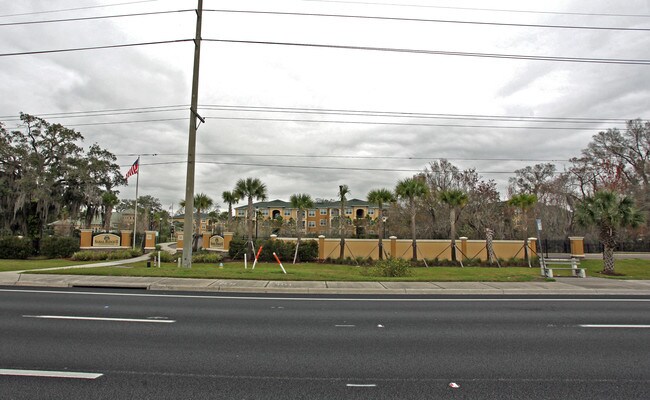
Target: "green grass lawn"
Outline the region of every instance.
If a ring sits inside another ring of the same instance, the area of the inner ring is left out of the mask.
[[[0,272],[7,271],[15,271],[59,267],[84,264],[89,262],[72,261],[64,259],[28,259],[26,260],[0,260]]]
[[[581,261],[581,267],[586,268],[587,277],[600,277],[614,279],[625,279],[646,280],[650,280],[650,260],[634,259],[620,259],[615,261],[615,272],[623,275],[611,276],[600,274],[599,272],[603,270],[603,260],[585,260]]]
[[[206,264],[194,263],[191,269],[178,268],[176,263],[163,263],[162,268],[146,268],[146,261],[117,267],[84,268],[54,271],[32,272],[33,273],[123,276],[149,276],[191,278],[230,279],[344,281],[473,281],[496,282],[523,282],[544,280],[539,274],[539,268],[512,267],[504,268],[469,267],[464,268],[454,267],[411,268],[411,275],[407,277],[389,278],[368,275],[364,267],[341,265],[309,263],[292,265],[285,263],[286,275],[282,273],[278,265],[274,263],[259,263],[255,270],[245,269],[242,262],[225,263],[223,269],[214,264]],[[587,276],[615,279],[643,279],[650,280],[650,260],[625,259],[616,261],[616,272],[622,276],[607,276],[599,273],[603,267],[602,260],[583,260],[580,265],[587,269]],[[0,260],[0,271],[25,270],[83,264],[88,263],[65,260]],[[570,271],[558,271],[560,276],[570,276]]]
[[[364,267],[341,265],[306,263],[293,265],[289,264],[284,265],[288,274],[284,275],[276,263],[261,263],[257,265],[255,270],[245,269],[242,262],[225,263],[223,269],[214,264],[193,264],[191,269],[178,268],[176,264],[164,263],[161,268],[146,268],[146,262],[120,267],[104,267],[42,272],[46,273],[92,275],[129,276],[151,276],[193,278],[228,279],[286,280],[343,281],[484,281],[507,282],[524,282],[544,279],[539,276],[539,269],[514,267],[507,268],[449,267],[411,268],[412,273],[409,277],[389,278],[366,275]]]

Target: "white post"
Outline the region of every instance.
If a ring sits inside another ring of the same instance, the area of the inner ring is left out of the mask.
[[[247,256],[245,252],[244,254],[244,261],[245,269],[247,269]]]
[[[161,268],[161,258],[160,251],[158,251],[158,268]]]

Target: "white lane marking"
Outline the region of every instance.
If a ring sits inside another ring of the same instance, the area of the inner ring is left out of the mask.
[[[342,301],[373,302],[610,302],[650,302],[650,299],[601,298],[578,298],[574,299],[568,298],[513,299],[503,298],[484,298],[480,299],[448,298],[421,299],[415,298],[333,298],[306,297],[304,298],[294,297],[290,297],[228,296],[186,295],[153,294],[84,292],[44,290],[9,289],[0,289],[0,292],[33,293],[73,295],[111,296],[126,297],[178,298],[224,300],[266,300],[289,301],[333,301],[338,302]]]
[[[354,327],[357,325],[335,325],[335,327]]]
[[[0,375],[9,376],[17,376],[40,377],[62,378],[81,379],[96,379],[104,375],[103,374],[78,372],[56,371],[30,370],[0,369]]]
[[[66,316],[44,315],[23,315],[24,318],[52,319],[69,320],[80,320],[101,321],[124,322],[154,323],[172,323],[177,322],[174,320],[148,319],[139,319],[117,318],[90,317],[72,316]]]
[[[635,328],[646,329],[650,329],[650,325],[621,325],[593,324],[582,324],[584,325],[579,325],[580,327],[587,328]]]
[[[378,385],[374,384],[346,384],[347,387],[375,387]]]

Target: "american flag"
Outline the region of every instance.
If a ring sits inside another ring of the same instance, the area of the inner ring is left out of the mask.
[[[133,175],[138,173],[139,169],[139,157],[133,164],[127,173],[125,177],[128,180],[129,177]]]

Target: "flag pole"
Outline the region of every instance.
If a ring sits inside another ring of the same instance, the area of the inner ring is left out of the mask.
[[[133,238],[133,248],[135,251],[136,244],[137,222],[137,217],[138,195],[139,180],[140,172],[140,156],[139,154],[137,161],[138,168],[136,180],[135,206],[134,209],[134,217]]]

